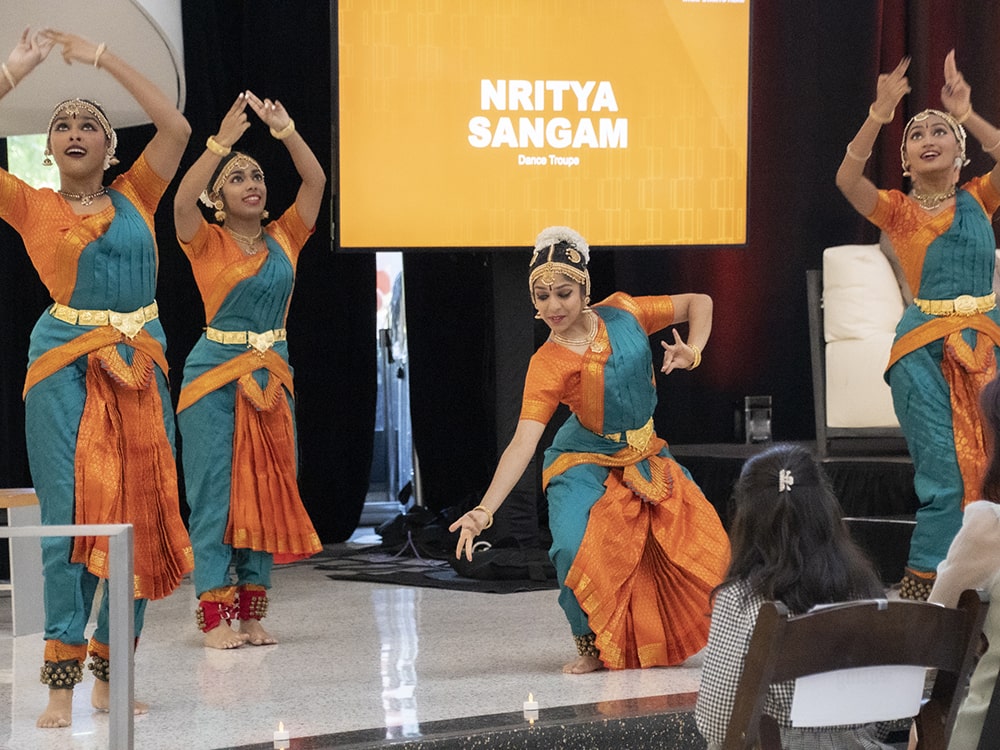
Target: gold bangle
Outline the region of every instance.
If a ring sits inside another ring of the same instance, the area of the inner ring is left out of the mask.
[[[493,513],[488,509],[482,505],[478,505],[471,510],[476,511],[482,511],[486,514],[488,519],[486,525],[481,529],[484,530],[490,528],[493,524]]]
[[[852,143],[849,143],[846,148],[846,155],[850,158],[857,161],[864,163],[870,158],[872,154],[871,149],[868,153],[867,156],[863,157],[857,155],[852,151],[851,147]]]
[[[220,157],[227,157],[231,152],[231,147],[225,146],[217,142],[213,136],[209,136],[206,141],[206,146],[207,150]]]
[[[694,345],[688,345],[693,350],[694,354],[694,358],[692,362],[686,369],[688,370],[692,370],[696,368],[700,365],[702,360],[702,356],[700,348]]]
[[[982,146],[983,151],[988,154],[992,154],[1000,145],[1000,140],[998,140],[992,147],[988,148]]]
[[[874,109],[874,105],[870,105],[868,112],[869,117],[878,123],[883,125],[891,122],[894,118],[894,111],[886,118],[877,114]]]
[[[16,87],[16,82],[6,63],[0,64],[3,74],[10,86],[12,90]]]
[[[963,124],[971,115],[973,110],[971,104],[962,116],[953,116],[957,124]]]
[[[270,134],[275,138],[279,140],[283,140],[292,134],[295,130],[295,125],[294,120],[290,119],[287,125],[279,131],[272,128],[270,128]]]
[[[106,43],[101,42],[96,49],[93,65],[96,68],[98,68],[100,59],[106,50]]]

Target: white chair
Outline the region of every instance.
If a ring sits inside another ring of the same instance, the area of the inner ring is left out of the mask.
[[[898,452],[906,450],[894,411],[890,389],[883,377],[897,324],[905,308],[902,295],[891,266],[878,244],[834,246],[824,250],[822,271],[807,270],[807,281],[817,452],[822,457],[826,456],[835,440],[853,439],[856,446],[861,438],[881,452]]]

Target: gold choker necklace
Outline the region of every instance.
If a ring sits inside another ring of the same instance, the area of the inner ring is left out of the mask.
[[[912,192],[912,196],[917,203],[924,209],[929,211],[937,208],[946,200],[956,195],[956,187],[953,185],[950,189],[944,192],[928,194],[924,194],[914,187]]]
[[[255,255],[261,250],[257,245],[258,241],[263,237],[263,227],[259,227],[257,233],[252,236],[239,233],[224,225],[224,228],[242,248],[245,254],[250,255]]]
[[[568,338],[555,332],[551,334],[553,341],[568,347],[585,346],[591,345],[594,341],[598,331],[599,326],[597,318],[597,315],[588,310],[584,312],[589,313],[589,329],[587,335],[581,338],[575,339]]]
[[[95,199],[99,198],[107,194],[107,187],[102,187],[101,189],[91,194],[75,193],[68,192],[60,189],[58,193],[68,200],[72,200],[79,201],[84,206],[89,206],[93,203]]]

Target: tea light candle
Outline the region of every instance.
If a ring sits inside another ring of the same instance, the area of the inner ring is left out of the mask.
[[[289,750],[290,746],[290,736],[289,731],[284,729],[283,722],[279,722],[278,728],[273,735],[273,744],[274,750]]]
[[[525,719],[532,723],[539,718],[539,703],[533,699],[533,694],[529,692],[528,699],[523,704],[523,714]]]

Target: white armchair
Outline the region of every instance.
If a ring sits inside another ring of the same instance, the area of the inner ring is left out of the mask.
[[[826,456],[835,440],[862,439],[881,452],[897,452],[906,448],[892,404],[891,392],[883,377],[897,324],[906,306],[891,265],[878,244],[832,246],[824,251],[822,272],[814,270],[807,271],[807,280],[817,451],[820,456]]]

